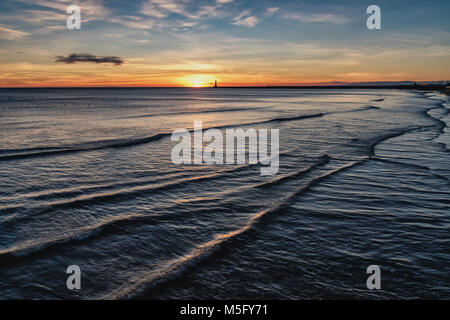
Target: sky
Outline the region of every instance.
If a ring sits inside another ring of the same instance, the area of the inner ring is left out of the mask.
[[[147,0],[135,1],[113,0],[1,0],[0,5],[0,87],[107,86],[190,86],[197,87],[213,85],[215,78],[222,86],[249,86],[319,84],[346,82],[392,81],[434,81],[450,79],[450,0],[421,1],[411,0],[271,0]],[[368,5],[378,5],[381,10],[381,30],[369,30],[366,25]],[[81,8],[81,29],[69,30],[65,23],[70,15],[66,11],[71,4]]]

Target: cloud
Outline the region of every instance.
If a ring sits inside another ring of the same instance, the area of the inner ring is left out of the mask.
[[[98,63],[96,64],[105,63],[111,63],[116,65],[120,65],[124,63],[123,59],[119,57],[111,56],[102,57],[89,54],[71,54],[66,57],[62,56],[57,56],[55,62],[60,62],[70,64],[81,62]]]
[[[127,15],[129,16],[121,16],[114,18],[113,17],[110,21],[112,22],[121,24],[129,28],[135,29],[139,29],[143,30],[152,29],[154,25],[154,21],[152,19],[133,16]]]
[[[58,13],[50,11],[40,10],[21,10],[20,14],[1,14],[0,19],[9,20],[22,21],[33,24],[45,23],[57,21],[64,21],[67,19],[68,15],[64,13]]]
[[[157,18],[163,18],[167,16],[167,14],[151,1],[148,1],[142,5],[141,13],[145,15],[146,15]]]
[[[254,16],[251,16],[251,14],[249,10],[244,10],[246,11],[241,12],[238,16],[234,18],[232,24],[236,25],[240,25],[250,27],[254,27],[258,22],[258,18]]]
[[[185,22],[181,24],[181,27],[185,27],[183,28],[189,27],[193,27],[197,25],[199,23],[196,21],[192,22]]]
[[[200,8],[196,15],[193,15],[193,18],[200,18],[205,17],[210,18],[214,17],[215,18],[220,18],[228,15],[225,11],[221,10],[220,11],[221,5],[220,3],[219,5],[215,6],[204,6]]]
[[[217,0],[218,3],[228,3],[234,1],[232,0]]]
[[[267,17],[269,17],[273,15],[280,10],[279,9],[278,7],[270,7],[272,8],[267,8],[267,9],[264,15]]]
[[[181,15],[190,19],[196,20],[201,18],[222,17],[227,14],[219,10],[223,4],[230,1],[223,0],[218,2],[217,4],[200,6],[196,11],[189,11],[184,3],[188,1],[172,0],[146,0],[141,7],[140,13],[144,15],[156,18],[165,18],[173,14]]]
[[[102,0],[78,0],[73,3],[69,0],[55,0],[51,1],[47,0],[19,0],[20,2],[24,2],[36,6],[55,10],[67,16],[66,10],[68,6],[74,4],[78,5],[81,9],[83,22],[86,22],[94,20],[104,20],[112,15],[112,10],[102,4]],[[49,11],[49,15],[55,12],[53,11]],[[42,10],[38,10],[42,12]]]
[[[22,31],[21,31],[8,28],[1,25],[0,26],[0,39],[7,40],[14,40],[22,38],[30,34],[27,33]]]
[[[307,14],[300,12],[296,12],[298,13],[289,13],[282,16],[286,19],[296,20],[301,22],[312,23],[333,23],[337,24],[346,23],[349,21],[346,17],[334,14]]]
[[[153,0],[154,3],[158,4],[158,6],[162,9],[164,9],[170,12],[181,14],[185,14],[186,10],[184,5],[179,2],[181,1],[171,0]]]
[[[158,18],[162,18],[166,17],[170,14],[174,13],[186,16],[190,16],[185,7],[180,1],[172,0],[149,0],[143,4],[141,9],[141,13],[146,15]]]

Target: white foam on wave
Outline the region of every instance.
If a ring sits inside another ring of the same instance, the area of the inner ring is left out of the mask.
[[[445,115],[441,117],[438,119],[444,123],[445,123],[442,134],[441,134],[432,141],[445,145],[446,150],[450,150],[450,98],[448,95],[440,93],[434,93],[432,94],[428,94],[427,97],[428,98],[442,101],[441,105],[445,110]]]

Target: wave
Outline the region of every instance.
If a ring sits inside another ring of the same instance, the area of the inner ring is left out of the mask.
[[[0,161],[22,159],[26,159],[30,158],[75,153],[86,151],[93,151],[102,149],[128,147],[147,143],[158,140],[170,135],[170,133],[160,133],[147,137],[139,138],[121,139],[104,141],[90,142],[74,147],[45,147],[30,149],[34,152],[26,153],[11,154],[3,156],[0,156]]]
[[[424,129],[427,127],[413,127],[393,132],[387,133],[371,141],[370,146],[370,152],[369,156],[345,165],[330,171],[312,180],[305,186],[297,190],[286,197],[278,204],[253,216],[248,224],[238,230],[225,234],[215,236],[213,240],[200,245],[186,255],[167,262],[159,269],[155,271],[143,280],[138,280],[136,284],[130,287],[125,287],[102,297],[112,299],[135,298],[142,298],[151,295],[152,290],[157,291],[159,286],[164,284],[184,274],[190,267],[194,266],[198,267],[199,262],[210,257],[222,249],[231,248],[235,245],[233,242],[238,241],[242,236],[255,227],[258,223],[262,223],[264,219],[276,213],[280,213],[291,205],[295,199],[307,192],[313,187],[329,177],[350,169],[368,161],[385,161],[374,157],[374,150],[377,144],[388,139],[402,135],[408,132]],[[278,184],[309,171],[320,164],[318,163],[309,168],[281,178],[260,185],[260,187],[265,187]],[[322,164],[328,163],[330,159],[326,154],[321,159]],[[424,170],[428,167],[420,167]]]
[[[175,259],[167,261],[157,270],[152,272],[144,279],[138,279],[133,286],[126,286],[102,297],[110,299],[133,298],[141,298],[149,295],[152,290],[157,290],[159,286],[183,274],[192,266],[205,259],[215,252],[219,251],[226,244],[233,246],[233,241],[237,241],[241,236],[245,234],[255,226],[263,221],[265,217],[271,216],[271,214],[278,213],[290,206],[297,197],[307,192],[313,187],[329,177],[359,165],[367,161],[378,160],[374,155],[374,150],[377,144],[385,140],[402,135],[408,132],[424,129],[424,127],[415,127],[401,130],[394,132],[387,133],[371,141],[370,146],[370,153],[368,157],[359,160],[330,171],[309,182],[308,184],[287,196],[276,205],[270,208],[260,212],[252,217],[247,225],[235,231],[226,234],[216,235],[213,240],[209,241],[198,246],[185,255]],[[290,177],[286,176],[272,181],[273,185],[279,183]],[[324,155],[323,162],[328,162],[329,158]],[[300,171],[293,175],[295,176],[304,172]],[[269,187],[270,181],[267,185]]]
[[[207,175],[185,178],[181,181],[180,180],[172,182],[156,185],[152,183],[134,186],[127,189],[122,189],[87,195],[82,195],[68,200],[56,201],[44,203],[42,209],[34,208],[32,212],[27,212],[26,215],[20,217],[14,217],[14,220],[8,220],[1,222],[2,225],[8,223],[18,223],[19,218],[23,221],[31,219],[35,216],[45,213],[53,211],[57,209],[67,208],[71,209],[78,208],[84,205],[94,204],[118,202],[131,199],[129,197],[135,197],[150,192],[168,190],[179,187],[189,183],[198,182],[220,177],[220,174],[209,174]],[[18,209],[15,206],[14,209]]]
[[[13,152],[19,153],[23,153],[39,151],[49,151],[58,150],[61,148],[59,147],[53,147],[49,146],[51,147],[37,147],[31,148],[13,149],[0,149],[0,154],[5,153],[15,153]]]
[[[247,111],[257,111],[266,110],[269,108],[267,107],[263,107],[259,108],[242,108],[220,109],[210,109],[206,110],[190,111],[174,112],[168,113],[146,114],[122,117],[114,118],[115,119],[126,119],[145,118],[162,116],[183,115],[197,114],[210,113],[236,112]]]
[[[163,176],[155,180],[147,180],[115,184],[104,185],[61,191],[40,193],[35,196],[28,197],[28,199],[39,200],[43,200],[60,197],[64,200],[43,203],[41,206],[34,207],[32,211],[24,212],[24,215],[0,222],[0,225],[11,223],[20,223],[19,221],[29,220],[37,215],[50,212],[62,208],[68,208],[72,209],[91,204],[99,204],[107,202],[118,202],[140,196],[150,192],[172,190],[176,188],[182,187],[188,184],[202,182],[217,179],[223,179],[233,175],[240,171],[261,165],[257,163],[255,164],[244,164],[212,173],[199,176],[174,175],[170,175],[169,178],[177,178],[177,180],[166,183],[159,183],[162,181],[167,181],[168,176]],[[22,204],[1,207],[1,212],[10,214],[25,208]],[[291,151],[286,151],[278,153],[280,157],[289,156]],[[86,191],[93,191],[97,193],[86,194]],[[67,199],[71,196],[75,197]]]
[[[106,190],[122,189],[132,187],[159,183],[166,180],[175,178],[180,179],[188,178],[187,173],[181,172],[174,172],[176,173],[157,176],[150,176],[155,179],[140,179],[123,182],[113,182],[98,184],[90,184],[73,187],[54,189],[45,189],[42,191],[35,191],[28,193],[15,194],[10,196],[1,197],[1,201],[6,201],[11,200],[15,201],[20,200],[21,202],[30,200],[37,201],[48,201],[54,198],[62,198],[67,199],[71,197],[81,196],[90,193],[97,193]],[[7,209],[14,207],[12,206],[1,206],[0,211]],[[20,208],[24,208],[21,205],[16,205]]]
[[[233,240],[237,240],[243,235],[254,228],[257,224],[262,222],[264,218],[272,214],[277,213],[290,206],[296,198],[309,190],[323,180],[333,175],[357,166],[369,158],[362,159],[333,170],[311,181],[305,186],[292,193],[283,199],[276,205],[260,212],[251,217],[250,221],[244,226],[234,231],[224,234],[217,235],[211,240],[198,245],[185,255],[165,262],[156,270],[149,272],[144,279],[140,278],[134,281],[132,286],[125,286],[116,290],[113,292],[103,296],[99,299],[110,299],[139,298],[148,294],[150,290],[155,289],[155,287],[183,274],[188,268],[217,251],[226,244],[231,245]]]
[[[318,113],[316,114],[306,115],[302,115],[290,117],[284,117],[276,118],[261,122],[262,123],[281,122],[287,121],[291,121],[307,119],[314,118],[322,117],[327,113]]]
[[[411,132],[432,128],[435,126],[416,126],[414,127],[406,128],[388,132],[372,140],[367,141],[369,144],[369,156],[374,158],[375,154],[375,146],[382,142],[389,139],[400,136],[406,133]]]
[[[198,182],[211,179],[219,178],[223,178],[223,174],[232,173],[250,165],[245,165],[229,170],[225,170],[219,173],[190,178],[155,186],[149,185],[135,186],[125,190],[122,189],[116,192],[108,192],[104,193],[78,197],[74,199],[50,203],[42,211],[35,210],[33,215],[52,210],[56,208],[73,208],[82,205],[92,203],[98,203],[104,201],[115,201],[125,199],[129,199],[129,195],[138,195],[150,191],[170,189],[181,186],[187,183]],[[87,238],[103,229],[108,225],[141,219],[148,219],[150,216],[139,216],[135,217],[115,218],[105,223],[90,227],[86,231],[68,238],[62,238],[43,243],[36,245],[28,245],[2,250],[0,252],[0,261],[4,261],[13,256],[18,256],[25,255],[29,252],[39,251],[43,248],[68,242]],[[386,134],[378,138],[371,142],[371,152],[369,157],[332,171],[312,181],[305,187],[293,194],[289,198],[307,191],[314,185],[330,175],[341,171],[367,160],[373,160],[390,162],[387,160],[375,158],[373,152],[375,145],[387,139],[415,130],[423,129],[425,127],[414,127]],[[258,188],[265,188],[283,183],[289,180],[294,179],[311,171],[316,168],[329,162],[331,158],[327,154],[318,159],[318,162],[306,169],[254,186]],[[17,223],[17,218],[12,221],[6,221],[12,223]],[[30,219],[30,214],[23,218]],[[287,205],[285,200],[283,206]],[[272,121],[277,121],[273,118]]]
[[[21,262],[36,258],[45,256],[67,246],[92,240],[98,237],[103,237],[116,234],[118,228],[123,228],[137,223],[142,224],[154,224],[168,222],[178,220],[183,213],[171,213],[169,216],[160,213],[152,215],[144,214],[122,215],[113,217],[108,219],[104,219],[97,223],[78,229],[71,234],[57,237],[44,239],[41,241],[29,241],[7,248],[0,250],[0,264],[3,266],[11,266]],[[167,207],[160,207],[160,209],[169,210],[173,210],[177,207],[184,207],[187,202],[183,202]],[[215,212],[215,208],[207,208],[202,211],[204,214]],[[204,202],[208,200],[199,200]]]
[[[22,149],[23,152],[19,153],[0,156],[0,161],[22,159],[26,159],[36,157],[40,157],[67,154],[113,148],[121,148],[135,146],[145,144],[163,139],[172,135],[171,131],[164,133],[159,133],[151,136],[140,138],[128,138],[113,140],[107,140],[92,142],[88,142],[84,144],[68,147],[45,147]],[[266,120],[237,124],[218,126],[203,128],[203,132],[209,129],[222,129],[242,127],[253,125],[258,125],[267,123],[293,121],[321,117],[325,114],[320,113],[319,114],[303,115],[281,118],[277,118]],[[9,150],[0,150],[1,153],[9,152]],[[187,130],[192,133],[194,129]],[[15,149],[16,153],[19,149]]]
[[[22,259],[27,259],[34,255],[42,254],[45,249],[55,249],[64,244],[76,242],[80,242],[92,237],[94,235],[107,230],[107,228],[111,228],[121,222],[143,219],[149,217],[144,215],[134,215],[130,216],[118,216],[96,224],[88,226],[69,236],[60,237],[38,242],[30,241],[20,245],[0,250],[0,262],[3,266],[7,264],[12,264]]]
[[[376,110],[381,109],[380,107],[369,105],[368,105],[360,108],[348,110],[341,111],[337,111],[325,113],[326,114],[334,114],[347,113],[360,112],[372,110]]]
[[[272,180],[256,185],[257,188],[266,188],[278,185],[290,180],[292,180],[304,175],[310,172],[314,169],[318,167],[326,164],[329,163],[330,159],[331,158],[327,155],[323,155],[325,156],[320,157],[318,162],[307,168],[293,173],[292,174],[288,174]]]
[[[117,230],[117,227],[121,227],[138,222],[143,223],[153,223],[180,218],[177,214],[172,213],[166,216],[162,214],[148,215],[144,215],[140,214],[114,217],[78,230],[78,232],[74,233],[69,236],[59,237],[52,239],[48,239],[41,242],[27,242],[20,245],[0,250],[0,263],[4,264],[7,263],[11,264],[27,257],[34,256],[45,255],[48,250],[54,250],[67,244],[75,242],[81,242],[92,238],[93,236],[106,235]],[[87,201],[114,200],[118,197],[111,194],[112,198],[105,198],[106,195],[100,197],[95,195],[88,199],[75,199],[63,202],[53,204],[53,207],[71,207]],[[329,157],[325,155],[320,157],[318,162],[306,169],[279,180],[296,178],[300,173],[306,173],[321,165],[325,164],[329,161]],[[162,209],[166,209],[174,212],[177,206],[183,207],[187,204],[183,202]],[[191,179],[185,182],[199,181],[218,176],[204,176]],[[164,189],[179,185],[182,183],[177,182],[163,185]],[[34,211],[33,216],[51,209],[49,206],[44,211]],[[21,222],[16,218],[12,221],[7,222],[16,224]],[[224,171],[227,173],[241,169],[241,167],[234,169]],[[260,185],[251,185],[250,188],[255,188],[260,187]],[[24,219],[30,219],[31,215],[26,215]],[[161,189],[161,187],[154,187],[154,189]],[[127,195],[126,199],[129,199],[127,191]],[[246,167],[254,165],[246,165]],[[206,209],[205,212],[210,209]]]
[[[272,214],[277,213],[290,206],[297,197],[307,192],[317,184],[331,176],[352,168],[364,162],[374,160],[381,160],[373,157],[367,157],[350,163],[328,172],[310,181],[303,187],[293,192],[280,201],[274,206],[259,212],[252,217],[246,225],[232,232],[217,235],[211,240],[198,245],[185,255],[165,262],[156,270],[151,271],[144,278],[140,277],[133,286],[123,287],[101,298],[110,299],[139,297],[147,294],[158,286],[182,274],[192,266],[228,245],[233,247],[233,242],[238,240],[242,236]],[[125,223],[147,222],[161,217],[145,215],[136,215],[132,216],[119,216],[96,224],[68,237],[57,238],[41,243],[30,243],[0,251],[0,264],[10,264],[35,255],[42,255],[69,243],[84,241],[96,235],[101,235],[116,229],[117,225],[127,224]],[[265,187],[278,184],[306,173],[319,166],[329,162],[329,156],[324,155],[311,167],[255,187]],[[400,132],[392,133],[377,139],[378,142],[414,129],[410,129]]]
[[[163,139],[172,135],[172,132],[164,132],[146,137],[138,138],[125,138],[87,142],[83,144],[59,147],[54,146],[30,148],[18,149],[6,149],[0,150],[0,154],[7,154],[0,157],[0,161],[5,161],[49,156],[62,155],[90,151],[114,148],[122,148],[135,146],[145,144]],[[304,115],[299,115],[287,117],[279,117],[266,120],[236,124],[225,125],[221,126],[214,126],[206,128],[203,128],[203,132],[209,129],[222,129],[243,127],[253,125],[258,125],[271,123],[295,121],[322,117],[326,115],[333,114],[364,111],[379,108],[372,106],[367,106],[362,108],[351,110],[331,112],[320,113]],[[228,111],[245,110],[249,110],[249,109],[242,108],[240,109],[233,109]],[[192,133],[193,129],[187,130]]]
[[[423,114],[432,119],[436,122],[437,122],[440,127],[440,132],[438,135],[434,140],[435,140],[441,135],[447,134],[446,133],[444,128],[448,128],[448,124],[444,121],[439,118],[433,116],[428,112],[434,109],[441,109],[444,113],[445,114],[441,117],[443,118],[447,116],[450,112],[450,110],[445,107],[445,103],[446,102],[442,103],[437,107],[428,109],[428,110],[424,112],[425,113]],[[450,149],[448,149],[448,145],[446,143],[434,141],[436,143],[441,146],[442,150],[446,152],[450,152]]]
[[[436,173],[435,170],[434,170],[427,166],[414,164],[398,161],[374,157],[371,157],[372,160],[391,164],[405,167],[409,167],[419,169],[426,171],[431,171],[432,175],[443,180],[449,181],[450,179],[447,177],[443,175]]]

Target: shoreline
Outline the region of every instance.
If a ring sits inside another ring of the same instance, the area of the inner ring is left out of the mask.
[[[408,90],[431,91],[439,91],[446,94],[450,94],[450,86],[436,85],[358,85],[341,85],[335,86],[328,85],[324,86],[228,86],[206,87],[156,87],[152,86],[146,87],[116,87],[112,86],[86,87],[0,87],[0,90],[28,90],[51,89],[57,90],[66,89],[96,89],[94,90],[103,89],[194,89],[198,90],[209,89],[306,89],[310,90],[331,89],[335,89],[339,90],[346,89],[360,89],[365,90],[369,89],[380,90],[390,90],[394,89],[399,90]]]

